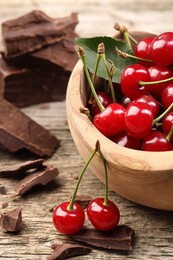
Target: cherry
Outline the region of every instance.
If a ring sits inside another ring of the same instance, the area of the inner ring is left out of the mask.
[[[61,204],[54,209],[53,216],[52,215],[54,225],[58,231],[59,230],[61,233],[66,234],[73,234],[81,230],[82,227],[84,223],[85,217],[84,211],[82,207],[79,204],[75,203],[73,205],[73,210],[70,210],[69,207],[69,201],[68,201]]]
[[[142,147],[144,151],[168,151],[173,150],[173,146],[169,140],[167,140],[166,136],[163,132],[159,131],[153,131],[144,139]]]
[[[164,105],[164,109],[167,109],[171,104],[172,102],[173,104],[173,83],[169,85],[164,89],[163,93],[162,91],[161,100],[163,107]]]
[[[125,127],[128,134],[134,138],[141,139],[145,138],[150,132],[152,127],[153,118],[153,114],[152,110],[148,104],[139,102],[133,102],[129,104],[125,113]]]
[[[158,101],[151,95],[144,95],[142,96],[141,96],[134,100],[134,102],[139,102],[148,104],[152,110],[153,114],[153,117],[156,118],[159,114],[160,109],[160,105]]]
[[[124,119],[124,114],[126,109],[120,104],[116,103],[113,103],[108,106],[101,112],[96,115],[95,116],[93,119],[93,123],[98,130],[104,135],[107,137],[109,137],[113,136],[118,133],[124,130],[125,126]]]
[[[91,201],[90,202],[87,208],[87,214],[90,221],[95,228],[102,231],[108,231],[116,227],[119,222],[120,218],[120,213],[118,207],[110,200],[108,200],[108,205],[105,205],[104,202],[104,198],[96,198]]]
[[[120,133],[111,138],[111,140],[121,146],[132,149],[139,150],[141,149],[142,142],[141,139],[137,139],[132,137],[133,136],[130,136],[124,131]]]
[[[123,71],[121,75],[120,83],[121,85],[122,91],[124,94],[126,96],[133,100],[138,97],[142,95],[148,94],[149,90],[149,88],[146,84],[145,86],[139,84],[140,81],[146,82],[150,81],[150,76],[148,70],[143,66],[139,64],[134,64],[126,67]]]
[[[154,62],[157,65],[168,66],[172,64],[173,64],[173,32],[165,32],[155,37],[151,45],[151,58]]]
[[[151,60],[150,54],[151,44],[154,38],[152,37],[146,37],[139,41],[135,48],[134,52],[135,56],[139,57],[144,59]],[[152,63],[150,62],[139,59],[138,62],[140,64],[146,67],[148,67],[152,66]]]
[[[88,104],[88,107],[90,111],[91,117],[93,117],[100,112],[100,109],[94,97],[92,95],[92,98]],[[97,92],[97,95],[101,103],[105,108],[110,104],[112,103],[112,99],[107,93],[103,92]]]
[[[163,91],[170,83],[168,80],[168,82],[164,82],[157,84],[152,84],[153,81],[163,81],[163,80],[171,78],[173,75],[173,73],[168,68],[160,66],[153,66],[149,68],[148,71],[150,75],[150,82],[151,80],[149,87],[149,92],[157,98],[160,99]]]
[[[163,119],[162,124],[162,128],[166,135],[169,133],[173,124],[173,111],[169,112]],[[173,140],[173,135],[171,138],[172,142]]]

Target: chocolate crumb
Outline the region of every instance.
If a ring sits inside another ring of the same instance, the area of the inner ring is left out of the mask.
[[[7,211],[1,214],[2,229],[5,231],[10,232],[20,232],[22,229],[23,224],[22,219],[22,209],[20,207],[9,211]]]
[[[2,169],[0,169],[0,177],[12,177],[20,174],[32,169],[38,169],[43,167],[43,165],[44,159],[37,159],[35,160],[31,160],[20,163],[6,167],[5,167]]]
[[[101,232],[94,229],[83,229],[79,232],[71,236],[70,237],[74,240],[80,242],[82,242],[95,247],[100,248],[112,250],[130,251],[132,248],[132,242],[134,234],[134,230],[131,228],[125,225],[119,225],[111,231],[107,232]]]
[[[0,184],[0,194],[6,195],[6,190],[5,186]]]
[[[48,260],[64,259],[76,256],[85,255],[90,253],[91,252],[91,248],[80,245],[74,244],[64,244],[58,245],[58,243],[56,247],[53,247],[54,251],[47,259]]]
[[[7,202],[3,202],[5,203],[2,203],[1,207],[3,208],[1,209],[8,207],[9,203]]]
[[[33,187],[39,185],[46,185],[50,182],[56,178],[59,173],[59,170],[55,167],[51,165],[49,165],[44,168],[34,172],[34,173],[29,174],[29,175],[22,179],[14,189],[15,193],[15,196],[22,195],[28,191]]]

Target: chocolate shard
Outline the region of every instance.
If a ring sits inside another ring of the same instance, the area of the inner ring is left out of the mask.
[[[89,203],[93,198],[91,196],[87,195],[76,195],[75,202],[82,206],[83,209],[87,208],[87,207]]]
[[[7,202],[3,202],[1,206],[3,208],[4,208],[8,207],[9,203]]]
[[[3,230],[9,232],[20,232],[22,229],[23,224],[22,217],[22,208],[19,207],[12,210],[1,213],[1,217],[2,227]]]
[[[57,101],[61,101],[65,99],[67,85],[70,76],[70,72],[66,71],[59,67],[57,68],[56,73],[45,66],[44,70],[36,68],[34,69],[21,67],[14,65],[10,65],[5,62],[3,58],[0,58],[0,96],[4,98],[13,104],[18,107],[22,107],[40,103],[45,102]]]
[[[73,32],[75,27],[78,22],[77,14],[73,13],[69,16],[57,19],[51,18],[41,11],[37,10],[34,10],[26,14],[15,19],[9,20],[2,23],[2,36],[5,52],[5,57],[10,58],[17,57],[27,53],[32,52],[41,48],[47,45],[60,41],[61,38],[68,33]]]
[[[80,245],[74,244],[61,244],[63,245],[58,245],[52,249],[54,249],[54,252],[46,259],[48,260],[65,259],[76,256],[85,255],[90,253],[91,252],[91,248]]]
[[[22,195],[31,189],[32,187],[40,185],[46,185],[50,182],[56,178],[59,173],[58,169],[55,167],[51,165],[49,165],[44,168],[28,175],[20,181],[14,189],[15,193],[16,194],[13,196],[17,196]]]
[[[99,248],[114,250],[130,251],[132,248],[132,242],[134,234],[134,230],[131,228],[125,225],[120,225],[111,231],[107,232],[102,232],[92,229],[83,229],[79,232],[70,237],[76,241],[83,242],[89,245]]]
[[[4,99],[0,97],[0,146],[5,149],[13,153],[22,150],[20,149],[25,149],[41,157],[47,156],[48,157],[52,155],[55,150],[60,144],[59,140],[47,130],[26,115],[19,109]]]
[[[0,194],[6,195],[6,190],[5,186],[0,184]]]
[[[19,163],[14,165],[9,165],[11,166],[5,167],[0,169],[0,177],[11,177],[24,173],[29,170],[38,169],[44,167],[43,165],[44,159],[38,159],[34,160],[31,160]]]

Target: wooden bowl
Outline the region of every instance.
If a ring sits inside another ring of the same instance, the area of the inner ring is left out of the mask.
[[[159,209],[168,210],[173,210],[173,151],[163,152],[151,152],[139,151],[122,147],[113,142],[100,133],[91,122],[86,115],[80,113],[80,107],[85,107],[87,102],[88,92],[86,81],[81,60],[76,65],[71,75],[68,86],[66,100],[67,118],[71,134],[78,150],[85,162],[87,160],[94,148],[97,140],[99,140],[101,147],[101,149],[107,161],[108,169],[109,188],[124,197],[134,202],[147,206]],[[104,183],[104,170],[102,162],[98,154],[96,155],[89,166],[93,173]],[[140,34],[141,39],[145,34]]]

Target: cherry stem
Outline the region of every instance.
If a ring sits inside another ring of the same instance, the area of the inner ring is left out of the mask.
[[[120,50],[116,47],[116,51],[118,55],[124,58],[131,58],[135,59],[149,62],[154,62],[151,60],[142,58],[132,55],[128,53],[126,53]]]
[[[84,173],[86,170],[89,164],[97,152],[98,151],[100,150],[100,146],[99,141],[97,141],[95,147],[95,148],[91,154],[89,158],[85,164],[79,176],[78,181],[77,180],[76,186],[73,193],[72,197],[71,197],[69,205],[67,209],[69,210],[73,210],[73,207],[75,200],[78,188]]]
[[[108,179],[107,168],[106,161],[105,157],[104,157],[102,152],[101,151],[100,149],[98,152],[102,160],[104,165],[105,177],[105,190],[104,201],[103,205],[108,206],[109,206],[108,199]]]
[[[173,101],[170,106],[160,115],[156,118],[154,119],[152,125],[156,124],[157,123],[168,113],[173,109]]]
[[[78,51],[79,55],[84,67],[84,69],[89,85],[92,93],[94,97],[101,112],[105,109],[101,102],[100,101],[98,97],[93,84],[88,70],[86,64],[85,56],[84,51],[80,46],[78,49]]]
[[[172,80],[173,80],[173,77],[171,77],[166,79],[155,81],[146,82],[142,81],[139,81],[138,84],[143,86],[148,85],[158,84],[168,82]]]
[[[171,139],[173,132],[173,125],[172,125],[170,130],[167,136],[166,137],[166,138],[170,143]]]
[[[92,121],[92,117],[91,117],[89,109],[85,107],[80,107],[79,109],[81,113],[86,115],[89,119],[91,121]]]

